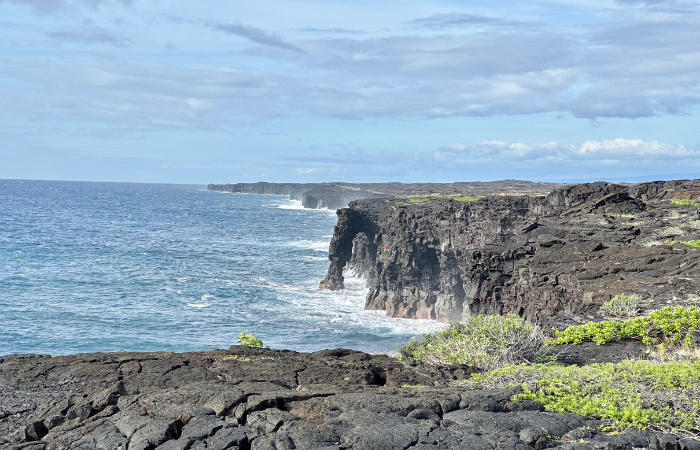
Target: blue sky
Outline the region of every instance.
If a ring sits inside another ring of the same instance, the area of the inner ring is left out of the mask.
[[[193,183],[252,181],[404,181],[462,181],[512,178],[538,180],[610,180],[700,177],[700,2],[693,0],[412,1],[317,0],[255,1],[223,0],[0,0],[0,178]]]

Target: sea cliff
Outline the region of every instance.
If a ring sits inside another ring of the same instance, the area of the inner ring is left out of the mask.
[[[482,313],[497,314],[514,313],[541,325],[558,327],[600,319],[602,303],[621,293],[639,294],[647,311],[669,304],[696,304],[700,299],[700,249],[680,243],[700,238],[700,209],[691,202],[700,199],[700,179],[638,184],[631,186],[601,182],[568,186],[556,189],[545,196],[489,196],[479,199],[428,197],[423,199],[359,200],[338,211],[338,222],[329,249],[330,264],[327,277],[319,284],[324,289],[343,289],[344,270],[366,279],[369,289],[365,309],[385,310],[393,317],[433,319],[447,322]]]
[[[530,195],[546,192],[563,185],[558,183],[540,183],[516,180],[504,180],[492,182],[423,183],[344,183],[340,182],[320,183],[270,183],[266,182],[225,184],[209,184],[207,189],[213,191],[236,193],[246,193],[268,195],[283,195],[288,196],[293,200],[300,200],[305,208],[316,209],[336,209],[346,207],[350,201],[361,199],[404,197],[408,196],[447,195],[487,195],[499,193]]]

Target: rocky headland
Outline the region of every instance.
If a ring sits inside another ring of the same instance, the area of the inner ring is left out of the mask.
[[[416,358],[400,363],[396,358],[343,349],[307,353],[234,345],[227,350],[184,353],[99,353],[64,356],[14,355],[0,357],[0,450],[84,450],[315,449],[319,450],[374,449],[428,450],[449,449],[617,449],[700,450],[700,441],[687,437],[699,431],[695,425],[670,433],[662,427],[629,428],[613,434],[599,431],[603,422],[587,415],[546,411],[542,402],[514,397],[528,386],[503,388],[469,384],[479,369],[465,364],[429,364]],[[560,186],[545,195],[532,191],[503,196],[465,189],[435,193],[431,187],[405,195],[374,192],[382,198],[356,200],[340,210],[329,252],[330,268],[320,287],[342,290],[346,270],[366,279],[370,289],[365,306],[397,317],[464,320],[479,314],[515,314],[537,324],[558,328],[605,319],[602,304],[619,293],[638,295],[646,312],[670,305],[700,304],[700,248],[687,244],[700,239],[700,179],[632,185],[601,183]],[[590,363],[617,363],[631,357],[644,357],[649,348],[638,339],[615,339],[601,346],[589,341],[549,348],[559,367],[597,367],[597,373],[616,369]],[[332,187],[306,185],[302,188],[258,183],[253,192],[297,196]],[[662,397],[662,408],[675,408],[680,399]],[[245,185],[231,185],[235,192],[250,192]],[[697,345],[699,336],[693,331],[691,342]]]
[[[207,190],[232,193],[244,193],[268,195],[283,195],[288,196],[293,200],[300,200],[305,208],[316,209],[335,209],[347,207],[349,202],[360,199],[385,198],[396,198],[412,196],[455,196],[459,195],[480,196],[498,194],[521,195],[534,195],[546,193],[557,187],[563,186],[559,183],[540,183],[516,180],[505,180],[492,182],[423,183],[344,183],[340,182],[322,183],[270,183],[266,182],[225,184],[209,184]]]
[[[637,184],[630,186],[602,182],[567,186],[556,189],[545,196],[489,196],[479,199],[440,198],[359,200],[338,211],[338,221],[330,246],[328,275],[321,283],[322,288],[343,289],[344,270],[366,279],[370,290],[366,300],[366,309],[383,310],[393,317],[433,319],[445,322],[463,320],[471,315],[513,313],[545,327],[561,327],[602,319],[601,305],[617,294],[638,294],[646,311],[671,304],[697,304],[700,300],[700,248],[679,243],[700,239],[700,210],[693,200],[700,200],[700,179]]]

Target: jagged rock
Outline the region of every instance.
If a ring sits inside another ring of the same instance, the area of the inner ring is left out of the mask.
[[[541,403],[511,399],[520,389],[468,390],[453,385],[454,379],[470,377],[471,370],[402,365],[384,355],[373,355],[346,349],[328,350],[311,354],[234,346],[227,350],[178,354],[168,353],[106,353],[52,357],[15,355],[5,356],[0,364],[0,391],[13,394],[0,396],[0,411],[16,411],[0,419],[0,450],[95,450],[157,449],[162,450],[321,449],[503,449],[524,450],[536,448],[670,448],[695,450],[699,441],[635,430],[616,436],[593,431],[600,422],[580,415],[544,412]],[[110,403],[88,417],[66,418],[76,406],[87,404],[94,407]],[[277,384],[281,377],[271,371],[270,361],[277,361],[286,379],[305,374],[307,382]],[[388,383],[393,375],[395,379],[424,380],[419,384],[399,386]],[[54,417],[64,417],[64,422],[46,430],[40,428]],[[141,369],[124,375],[124,366],[137,363]],[[38,394],[51,391],[64,392],[64,397]],[[70,383],[55,384],[70,372]],[[348,380],[335,384],[344,370]],[[388,376],[364,377],[366,373],[382,373]],[[28,405],[26,410],[11,409],[16,404]],[[263,368],[270,371],[268,380],[262,379]],[[218,409],[208,407],[213,402]]]
[[[700,179],[626,186],[601,182],[568,186],[539,197],[487,197],[469,203],[438,197],[425,204],[398,203],[379,200],[359,200],[338,211],[338,220],[330,246],[328,276],[319,284],[323,289],[342,289],[346,269],[366,280],[369,288],[365,308],[385,311],[389,316],[447,321],[462,320],[473,314],[487,313],[496,314],[514,313],[546,327],[559,327],[603,319],[602,303],[621,293],[641,295],[646,311],[671,304],[697,304],[700,298],[700,249],[682,244],[663,245],[665,240],[696,240],[700,234],[700,211],[699,207],[671,204],[670,199],[700,199]]]

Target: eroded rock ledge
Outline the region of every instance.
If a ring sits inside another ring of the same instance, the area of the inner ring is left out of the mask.
[[[700,249],[681,244],[663,245],[664,241],[694,240],[700,238],[700,211],[697,206],[672,204],[673,199],[700,199],[700,180],[645,183],[631,186],[606,183],[579,184],[556,189],[546,196],[489,196],[473,202],[436,198],[425,204],[388,200],[359,200],[338,211],[338,221],[329,250],[330,265],[328,275],[321,283],[321,288],[342,289],[345,269],[366,279],[370,290],[366,300],[366,309],[385,310],[389,316],[432,319],[447,322],[480,313],[502,314],[511,312],[545,326],[564,326],[601,318],[601,304],[619,293],[640,294],[647,309],[656,309],[671,303],[698,303],[700,291]]]
[[[509,401],[516,390],[466,390],[453,385],[453,381],[465,378],[472,372],[468,366],[402,366],[390,357],[340,349],[323,351],[311,354],[234,346],[227,350],[190,353],[100,353],[55,357],[31,355],[0,356],[0,449],[53,450],[75,449],[132,450],[244,449],[407,450],[468,449],[472,450],[560,448],[574,450],[640,448],[684,450],[700,448],[700,442],[665,434],[632,430],[616,437],[591,430],[601,422],[575,414],[544,412],[541,404],[531,401]]]

